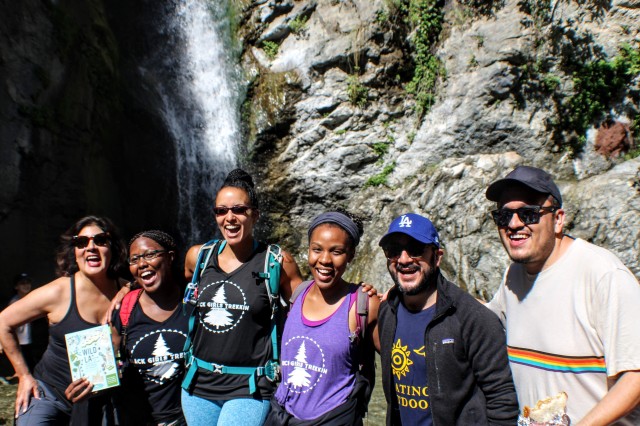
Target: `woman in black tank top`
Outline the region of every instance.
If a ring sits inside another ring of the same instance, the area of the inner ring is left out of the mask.
[[[217,366],[210,370],[199,368],[189,383],[183,383],[182,404],[188,425],[224,425],[226,419],[243,419],[243,423],[249,426],[262,424],[269,410],[269,399],[274,390],[274,385],[263,376],[256,380],[254,393],[250,392],[249,375],[238,373],[227,373],[227,366],[237,369],[259,367],[273,355],[270,341],[271,309],[264,279],[257,279],[257,274],[263,272],[267,250],[267,246],[254,240],[253,231],[259,216],[258,202],[252,178],[244,171],[237,169],[229,174],[218,192],[213,209],[218,227],[224,241],[214,247],[211,257],[199,279],[193,338],[192,354],[210,366]],[[287,300],[301,279],[297,265],[289,254],[283,252],[283,261],[281,267],[280,292]],[[201,244],[188,250],[185,262],[185,276],[190,281],[195,270]]]
[[[128,424],[139,426],[158,425],[187,426],[182,412],[180,399],[182,378],[184,374],[184,346],[188,329],[188,322],[191,305],[187,305],[187,311],[182,309],[181,271],[176,268],[176,244],[173,238],[163,231],[151,230],[138,233],[129,242],[129,266],[131,274],[141,288],[128,294],[122,302],[121,308],[115,312],[113,320],[114,334],[120,341],[118,345],[125,361],[122,385],[128,395],[123,401],[123,416]]]
[[[65,334],[90,328],[102,323],[110,304],[121,285],[119,278],[126,269],[126,257],[125,248],[114,225],[106,218],[89,216],[79,220],[61,236],[61,242],[57,256],[57,270],[59,278],[35,290],[0,313],[0,341],[19,378],[16,400],[16,424],[69,424],[73,412],[74,424],[95,424],[97,420],[104,424],[113,424],[115,413],[112,406],[110,394],[102,393],[88,399],[93,385],[85,379],[80,379],[72,383],[66,349]],[[50,337],[48,347],[33,373],[28,369],[13,330],[20,325],[44,316],[48,317]]]

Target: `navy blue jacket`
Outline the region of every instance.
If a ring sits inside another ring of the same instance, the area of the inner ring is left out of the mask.
[[[437,269],[437,292],[436,311],[433,319],[426,329],[424,337],[425,341],[429,394],[434,426],[467,425],[516,425],[519,410],[516,392],[508,362],[505,333],[497,316],[467,293],[445,279]],[[387,402],[387,425],[401,425],[391,365],[391,355],[397,323],[397,309],[401,297],[395,286],[389,293],[387,301],[381,304],[379,314],[379,331],[380,335],[383,388]]]

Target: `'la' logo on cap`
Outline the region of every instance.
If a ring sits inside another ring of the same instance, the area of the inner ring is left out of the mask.
[[[411,227],[412,222],[410,218],[404,215],[403,215],[399,224],[399,227]]]

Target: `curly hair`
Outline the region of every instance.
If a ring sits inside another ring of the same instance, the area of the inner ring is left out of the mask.
[[[107,276],[112,279],[116,279],[127,274],[126,248],[118,230],[109,218],[105,217],[91,216],[86,216],[79,220],[62,234],[60,238],[60,243],[56,253],[56,272],[58,276],[70,276],[79,270],[76,260],[75,253],[75,248],[72,243],[73,237],[77,235],[84,227],[94,225],[98,227],[103,231],[109,234],[110,247],[111,253],[111,260],[107,270]]]
[[[232,187],[242,189],[248,194],[251,207],[257,210],[259,209],[259,203],[257,195],[255,191],[255,186],[252,177],[242,169],[238,168],[233,170],[228,174],[219,190],[228,187]]]

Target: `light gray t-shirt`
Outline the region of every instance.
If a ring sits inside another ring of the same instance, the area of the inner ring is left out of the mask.
[[[507,269],[497,293],[487,306],[498,315],[506,328],[509,359],[521,409],[526,405],[534,406],[538,400],[552,396],[562,391],[568,393],[567,412],[573,424],[582,419],[608,392],[607,379],[625,371],[640,370],[640,285],[631,272],[609,251],[577,238],[560,259],[537,275],[529,275],[522,264],[513,264]],[[640,409],[636,408],[634,412],[618,423],[622,425],[640,425]]]

